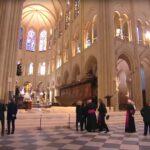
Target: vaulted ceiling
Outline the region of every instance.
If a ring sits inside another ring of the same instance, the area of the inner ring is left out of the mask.
[[[24,3],[22,15],[22,25],[28,27],[28,28],[32,27],[37,30],[41,29],[42,28],[53,28],[57,22],[59,17],[62,15],[62,5],[60,1],[61,0],[26,0]]]

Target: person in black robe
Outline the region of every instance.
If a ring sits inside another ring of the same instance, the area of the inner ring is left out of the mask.
[[[150,133],[150,103],[149,101],[146,105],[146,106],[143,107],[140,112],[141,112],[142,118],[143,116],[144,126],[144,136],[146,136],[149,128],[149,135]]]
[[[135,111],[135,106],[134,106],[132,101],[129,99],[128,100],[128,101],[126,113],[125,129],[125,132],[131,133],[136,132],[135,123],[134,117]]]
[[[10,99],[12,100],[8,103],[7,108],[7,122],[8,130],[7,134],[10,134],[10,125],[12,125],[12,129],[11,134],[14,134],[15,128],[15,123],[17,111],[17,105],[14,99]]]
[[[5,135],[4,134],[5,124],[5,117],[4,113],[6,109],[5,106],[4,102],[3,104],[2,101],[0,101],[0,114],[1,128],[1,136]]]
[[[100,131],[105,131],[105,133],[109,132],[109,130],[105,120],[107,112],[106,106],[105,105],[102,100],[100,100],[100,104],[98,110],[99,111],[98,122],[99,131],[102,132]]]
[[[86,105],[87,113],[87,131],[90,132],[95,132],[97,124],[96,126],[97,123],[96,114],[96,112],[95,114],[96,110],[96,107],[94,103],[93,104],[92,99],[89,99],[87,102],[87,107]]]
[[[78,101],[76,107],[76,129],[78,132],[78,125],[80,125],[80,130],[83,131],[83,110],[82,101]]]

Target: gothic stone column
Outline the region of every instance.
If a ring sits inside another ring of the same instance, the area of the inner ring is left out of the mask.
[[[0,7],[3,9],[0,9],[0,20],[1,18],[0,29],[1,36],[0,43],[0,87],[0,98],[5,100],[6,102],[8,99],[8,91],[13,91],[15,86],[16,65],[16,60],[18,45],[18,36],[21,19],[21,15],[22,11],[23,0],[10,0],[6,1],[0,1]]]

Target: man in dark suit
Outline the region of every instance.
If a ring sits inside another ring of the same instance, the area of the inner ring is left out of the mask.
[[[17,111],[17,105],[15,101],[15,99],[10,99],[12,100],[8,103],[7,110],[7,122],[8,130],[7,134],[10,134],[10,124],[12,124],[12,129],[11,134],[14,134],[15,128],[15,122]]]
[[[0,99],[0,114],[1,128],[1,136],[5,135],[4,134],[5,120],[4,111],[6,110],[5,105]]]
[[[149,128],[149,135],[150,133],[150,115],[149,117],[150,113],[150,102],[147,102],[146,106],[143,107],[140,112],[141,112],[142,118],[143,116],[144,126],[144,136],[146,136]]]

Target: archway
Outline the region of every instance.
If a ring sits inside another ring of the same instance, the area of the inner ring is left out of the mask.
[[[118,93],[118,101],[119,109],[124,109],[126,108],[127,100],[127,99],[132,97],[132,87],[131,89],[132,81],[132,74],[130,65],[129,61],[126,57],[122,56],[124,57],[120,57],[117,62],[117,76],[116,85],[116,89]]]

